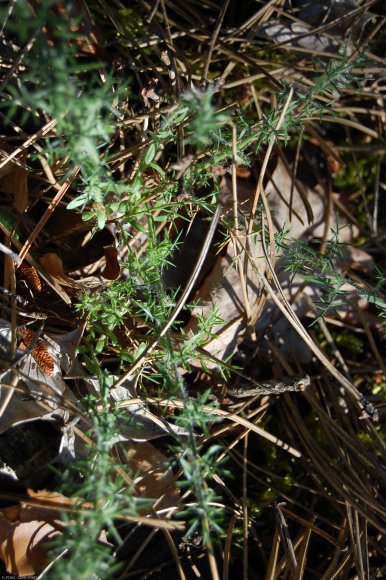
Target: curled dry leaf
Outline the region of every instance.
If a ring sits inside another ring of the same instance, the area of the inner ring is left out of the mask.
[[[36,574],[42,571],[48,563],[47,556],[47,543],[59,534],[54,527],[47,523],[34,519],[30,521],[21,522],[17,525],[10,524],[0,515],[0,555],[8,573],[20,576],[28,576]]]
[[[118,260],[118,253],[116,247],[111,245],[104,248],[104,255],[106,262],[105,267],[101,273],[102,277],[108,280],[115,280],[119,278],[120,272],[120,268]]]
[[[43,255],[38,259],[40,263],[50,275],[54,277],[60,284],[73,288],[80,288],[81,286],[78,282],[68,277],[64,272],[63,263],[61,259],[55,252],[50,252]]]

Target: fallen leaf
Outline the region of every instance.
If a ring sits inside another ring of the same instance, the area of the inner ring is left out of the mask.
[[[39,507],[21,504],[0,509],[0,556],[6,568],[7,573],[22,576],[28,576],[40,573],[48,564],[47,554],[48,544],[60,533],[53,522],[58,519],[59,511],[49,512]]]
[[[126,447],[126,462],[133,472],[137,474],[134,482],[136,490],[141,497],[145,498],[158,499],[162,498],[157,504],[157,509],[175,506],[180,494],[176,484],[176,480],[172,470],[165,467],[167,458],[151,444],[147,442],[138,442],[130,441]]]
[[[288,231],[287,238],[299,239],[304,236],[322,237],[324,232],[326,197],[325,188],[318,184],[312,187],[298,177],[292,190],[293,178],[282,158],[278,157],[276,165],[265,188],[265,190],[275,229],[279,232],[283,227]]]
[[[216,314],[223,322],[215,325],[212,331],[217,335],[204,348],[218,358],[222,359],[232,354],[241,338],[246,327],[245,305],[242,284],[235,260],[235,254],[233,245],[229,243],[227,256],[219,257],[213,269],[205,279],[194,298],[196,305],[192,311],[190,320],[184,328],[184,332],[197,334],[201,317],[207,320],[214,309]],[[252,316],[259,306],[260,288],[259,282],[256,272],[250,269],[248,273],[246,287]],[[241,255],[241,260],[244,260],[244,251]]]
[[[67,276],[64,271],[62,259],[54,252],[50,252],[43,255],[39,258],[39,262],[42,267],[52,276],[56,279],[59,283],[72,288],[80,288],[81,286],[78,282]]]
[[[28,497],[19,499],[19,505],[14,505],[0,509],[0,556],[4,563],[9,574],[15,574],[19,576],[28,576],[41,573],[49,562],[47,556],[50,542],[59,535],[65,524],[60,517],[63,510],[67,511],[77,507],[81,503],[82,509],[92,509],[92,504],[76,498],[69,498],[57,492],[52,492],[47,490],[35,491],[27,489]],[[106,545],[110,545],[104,538],[103,532],[98,540]]]

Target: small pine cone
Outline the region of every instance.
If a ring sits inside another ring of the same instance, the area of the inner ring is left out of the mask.
[[[26,281],[29,288],[36,292],[40,292],[42,288],[41,281],[37,272],[35,268],[23,262],[19,267],[19,271]]]
[[[44,341],[39,338],[33,348],[31,352],[32,357],[34,358],[40,368],[46,375],[51,376],[54,370],[54,362],[52,357],[50,354]],[[17,331],[18,340],[20,341],[19,348],[23,350],[28,350],[36,336],[35,332],[25,327],[20,327]]]

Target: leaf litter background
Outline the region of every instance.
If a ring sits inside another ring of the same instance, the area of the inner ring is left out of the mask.
[[[345,89],[331,104],[335,117],[309,119],[305,128],[310,138],[294,148],[277,141],[262,175],[265,149],[250,157],[250,167],[232,166],[232,159],[210,171],[218,186],[223,215],[200,278],[188,301],[196,305],[173,332],[173,341],[197,331],[200,317],[209,317],[214,308],[222,322],[214,327],[215,334],[190,362],[190,371],[180,370],[191,398],[209,388],[218,402],[221,423],[215,424],[208,440],[222,443],[228,471],[243,474],[243,487],[238,478],[218,479],[216,490],[228,512],[227,535],[216,557],[223,576],[264,577],[376,578],[384,576],[385,501],[384,446],[381,427],[384,391],[383,328],[376,309],[349,283],[343,299],[311,328],[325,290],[314,271],[313,282],[286,271],[286,255],[277,258],[268,237],[286,228],[286,240],[309,241],[326,251],[333,229],[343,247],[330,264],[336,273],[346,275],[364,289],[375,282],[376,266],[384,266],[384,213],[373,192],[384,193],[384,27],[385,12],[381,2],[288,2],[246,3],[242,10],[230,1],[217,37],[212,33],[222,2],[199,7],[175,2],[153,7],[138,2],[134,13],[150,20],[149,31],[168,25],[177,38],[169,45],[181,86],[198,85],[205,56],[212,47],[210,63],[224,80],[216,101],[219,107],[237,99],[261,112],[262,105],[275,100],[260,67],[293,84],[307,78],[316,57],[335,57],[344,41],[350,51],[362,46],[372,64],[371,75],[363,75],[360,91]],[[6,572],[19,575],[38,574],[49,564],[45,542],[62,531],[61,511],[77,502],[58,493],[59,480],[48,467],[52,462],[61,469],[84,454],[89,424],[81,403],[84,395],[99,393],[99,381],[88,373],[77,350],[88,328],[74,305],[81,292],[99,292],[102,298],[114,280],[125,280],[123,264],[128,251],[143,251],[147,233],[132,227],[132,247],[121,247],[114,220],[92,236],[92,226],[65,208],[74,193],[71,182],[54,212],[47,208],[63,181],[63,170],[39,165],[27,140],[31,132],[15,117],[12,125],[2,125],[0,178],[3,243],[18,254],[23,246],[13,227],[19,220],[32,245],[22,265],[4,256],[1,333],[1,413],[2,507],[0,525],[1,556]],[[125,110],[123,143],[131,143],[131,154],[115,155],[116,178],[129,180],[141,147],[144,118],[153,121],[175,98],[170,72],[154,49],[154,67],[136,44],[122,50],[128,63],[135,55],[136,66],[130,69],[117,50],[106,50],[104,35],[113,33],[124,13],[100,3],[79,2],[75,5],[83,24],[79,30],[79,55],[106,62],[130,78],[132,91],[143,95]],[[136,494],[155,499],[155,510],[180,508],[187,501],[175,485],[178,475],[164,469],[170,434],[183,435],[174,424],[172,400],[168,420],[147,402],[159,393],[140,374],[111,389],[110,396],[136,418],[133,425],[116,434],[120,461],[136,473]],[[136,560],[135,551],[157,525],[149,521],[149,527],[141,527],[120,550],[118,557],[128,565],[125,574],[166,578],[178,573],[167,546],[155,534]],[[202,209],[191,222],[177,221],[181,242],[162,278],[165,289],[183,288],[190,277],[210,223]],[[259,397],[258,390],[244,400],[229,394],[253,387],[254,383],[309,374],[312,385],[303,392]],[[261,182],[269,210],[262,209],[268,233],[247,241],[255,268],[245,258],[245,223]],[[207,578],[209,571],[196,546],[181,543],[181,531],[173,534],[185,577],[193,577],[196,568]],[[261,281],[266,277],[277,296],[269,261],[294,315],[285,318]],[[339,377],[331,375],[299,333],[298,318],[308,330],[315,345],[337,369]],[[146,337],[147,328],[140,319],[125,320],[121,348],[134,349],[129,330]],[[241,230],[223,245],[223,233],[234,216],[236,194]],[[5,81],[9,61],[17,77],[17,46],[5,52],[1,71]],[[250,380],[231,374],[224,380],[218,370],[221,364],[235,363]],[[170,175],[174,153],[167,149],[156,160]],[[99,353],[101,365],[118,372],[111,351]],[[368,180],[360,168],[376,164],[376,177]],[[43,214],[49,218],[35,237],[30,236]],[[99,541],[109,549],[115,550],[102,529]],[[150,173],[142,177],[150,189],[157,178]],[[255,46],[263,53],[254,70]],[[340,375],[354,386],[349,393]],[[367,399],[358,406],[358,392]],[[15,133],[24,137],[15,144]],[[3,37],[3,48],[11,46]]]

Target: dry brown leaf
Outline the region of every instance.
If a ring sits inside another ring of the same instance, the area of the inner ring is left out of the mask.
[[[0,509],[0,556],[4,563],[8,573],[23,576],[39,574],[48,564],[47,555],[48,543],[54,539],[60,532],[64,525],[59,516],[63,510],[70,510],[78,505],[81,500],[77,498],[69,498],[59,493],[46,490],[35,492],[31,489],[27,489],[28,494],[31,499],[20,500],[20,504]],[[81,502],[81,508],[93,508],[91,503]]]
[[[151,444],[147,442],[138,442],[130,441],[127,445],[127,463],[137,476],[135,480],[135,487],[140,496],[146,498],[157,499],[162,498],[160,502],[157,502],[157,508],[161,507],[163,508],[175,505],[179,497],[179,491],[177,487],[175,478],[171,470],[165,470],[166,457]]]
[[[60,283],[71,288],[78,288],[82,287],[79,283],[66,275],[64,271],[62,259],[54,252],[50,252],[43,255],[39,259],[40,265],[52,276]]]
[[[6,567],[7,573],[22,576],[34,575],[42,571],[47,566],[47,543],[59,534],[53,522],[58,516],[57,512],[49,512],[38,507],[23,504],[0,509],[0,556]]]
[[[40,263],[50,274],[58,279],[65,279],[65,275],[62,260],[56,253],[50,252],[43,255],[38,259]]]

